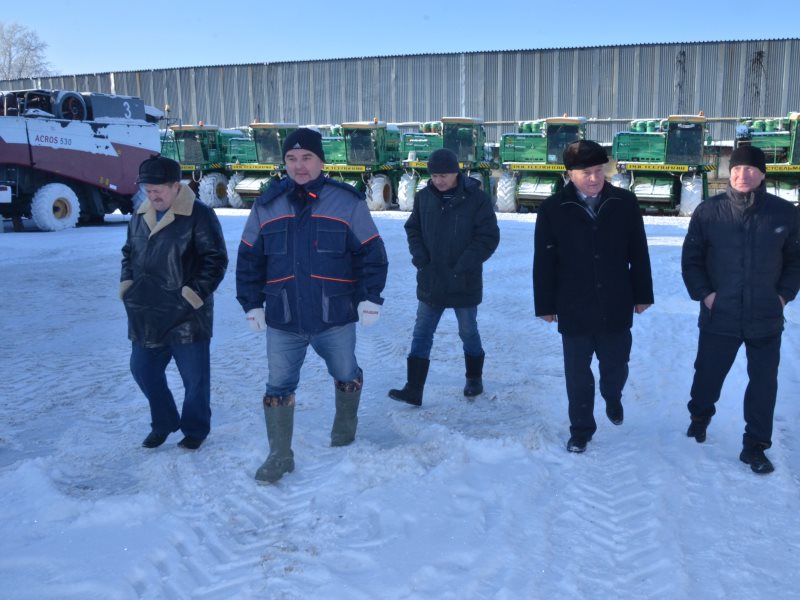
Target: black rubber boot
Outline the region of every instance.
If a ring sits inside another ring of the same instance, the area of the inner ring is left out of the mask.
[[[255,475],[255,479],[260,482],[273,483],[279,480],[285,473],[293,471],[295,466],[291,444],[293,432],[293,421],[295,405],[295,397],[292,393],[289,397],[264,396],[263,400],[266,425],[269,444],[269,454],[266,460],[258,469]]]
[[[764,455],[764,446],[755,446],[757,447],[743,448],[740,454],[740,460],[746,464],[750,465],[752,472],[759,474],[768,474],[774,471],[774,467],[770,460]]]
[[[416,406],[421,406],[422,402],[423,392],[429,369],[430,360],[417,357],[409,356],[407,359],[407,381],[405,385],[402,389],[391,389],[388,394],[390,398]]]
[[[701,417],[692,415],[690,425],[687,431],[687,436],[692,437],[699,443],[703,443],[706,439],[706,431],[712,417]]]
[[[482,374],[485,356],[485,354],[478,356],[465,355],[466,377],[466,383],[463,392],[465,397],[473,397],[483,393]]]
[[[363,383],[363,372],[359,374],[355,380],[347,382],[335,381],[335,399],[336,411],[331,433],[331,447],[346,446],[353,442],[355,438],[358,421],[357,415]]]

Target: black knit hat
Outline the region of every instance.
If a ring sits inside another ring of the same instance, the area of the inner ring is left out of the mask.
[[[174,160],[161,156],[148,158],[140,164],[137,184],[165,184],[177,182],[181,181],[181,168],[179,163]]]
[[[744,165],[758,168],[761,172],[766,174],[766,158],[764,152],[759,148],[748,144],[740,146],[733,151],[730,158],[729,170],[736,166]]]
[[[283,157],[291,150],[301,149],[310,151],[316,155],[324,162],[325,158],[324,151],[322,145],[322,137],[319,132],[308,128],[299,128],[287,136],[283,145]]]
[[[430,154],[428,162],[428,172],[431,174],[441,174],[458,173],[460,169],[458,159],[454,152],[445,148],[440,148]]]
[[[587,140],[579,140],[568,145],[563,154],[563,162],[567,170],[578,169],[583,169],[607,163],[609,159],[606,150],[595,141]]]

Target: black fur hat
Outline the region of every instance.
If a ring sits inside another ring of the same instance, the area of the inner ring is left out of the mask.
[[[567,170],[578,169],[583,169],[602,164],[608,163],[608,156],[606,150],[595,141],[587,140],[579,140],[568,145],[563,154],[563,162]]]

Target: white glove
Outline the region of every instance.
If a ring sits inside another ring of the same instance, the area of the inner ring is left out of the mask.
[[[359,321],[362,326],[368,327],[376,323],[379,317],[381,306],[368,300],[364,300],[358,304],[357,310],[359,317]]]
[[[255,308],[250,310],[246,314],[246,319],[251,331],[258,332],[266,330],[265,313],[263,308]]]

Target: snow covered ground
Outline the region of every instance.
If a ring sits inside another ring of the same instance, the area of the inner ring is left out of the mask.
[[[0,583],[0,597],[16,599],[242,598],[329,599],[796,598],[800,587],[800,440],[795,431],[800,415],[800,307],[788,305],[773,450],[774,475],[758,476],[738,460],[743,424],[741,403],[746,376],[742,352],[729,376],[705,445],[686,438],[688,393],[696,344],[696,304],[688,299],[680,277],[680,250],[688,222],[686,218],[646,218],[656,289],[656,306],[635,319],[631,375],[625,392],[625,425],[614,428],[596,406],[599,430],[583,456],[565,452],[568,429],[560,340],[555,328],[533,317],[530,276],[535,215],[500,215],[502,243],[485,270],[486,292],[478,315],[486,349],[485,394],[470,402],[462,397],[463,359],[452,313],[446,313],[436,337],[423,408],[417,409],[390,400],[385,393],[405,380],[405,359],[416,307],[413,279],[403,228],[405,213],[374,214],[391,259],[385,307],[376,327],[359,331],[358,355],[366,376],[357,442],[346,448],[329,448],[334,388],[320,359],[310,352],[303,370],[295,427],[296,470],[274,486],[258,486],[252,476],[268,451],[260,402],[266,373],[264,337],[249,332],[235,297],[235,255],[246,212],[220,209],[232,263],[216,298],[215,336],[212,343],[212,433],[199,452],[179,450],[177,433],[155,451],[139,447],[149,428],[148,406],[129,374],[125,313],[117,297],[120,249],[125,237],[124,216],[104,225],[53,233],[25,232],[0,234]],[[178,373],[171,367],[170,380],[179,391]]]

